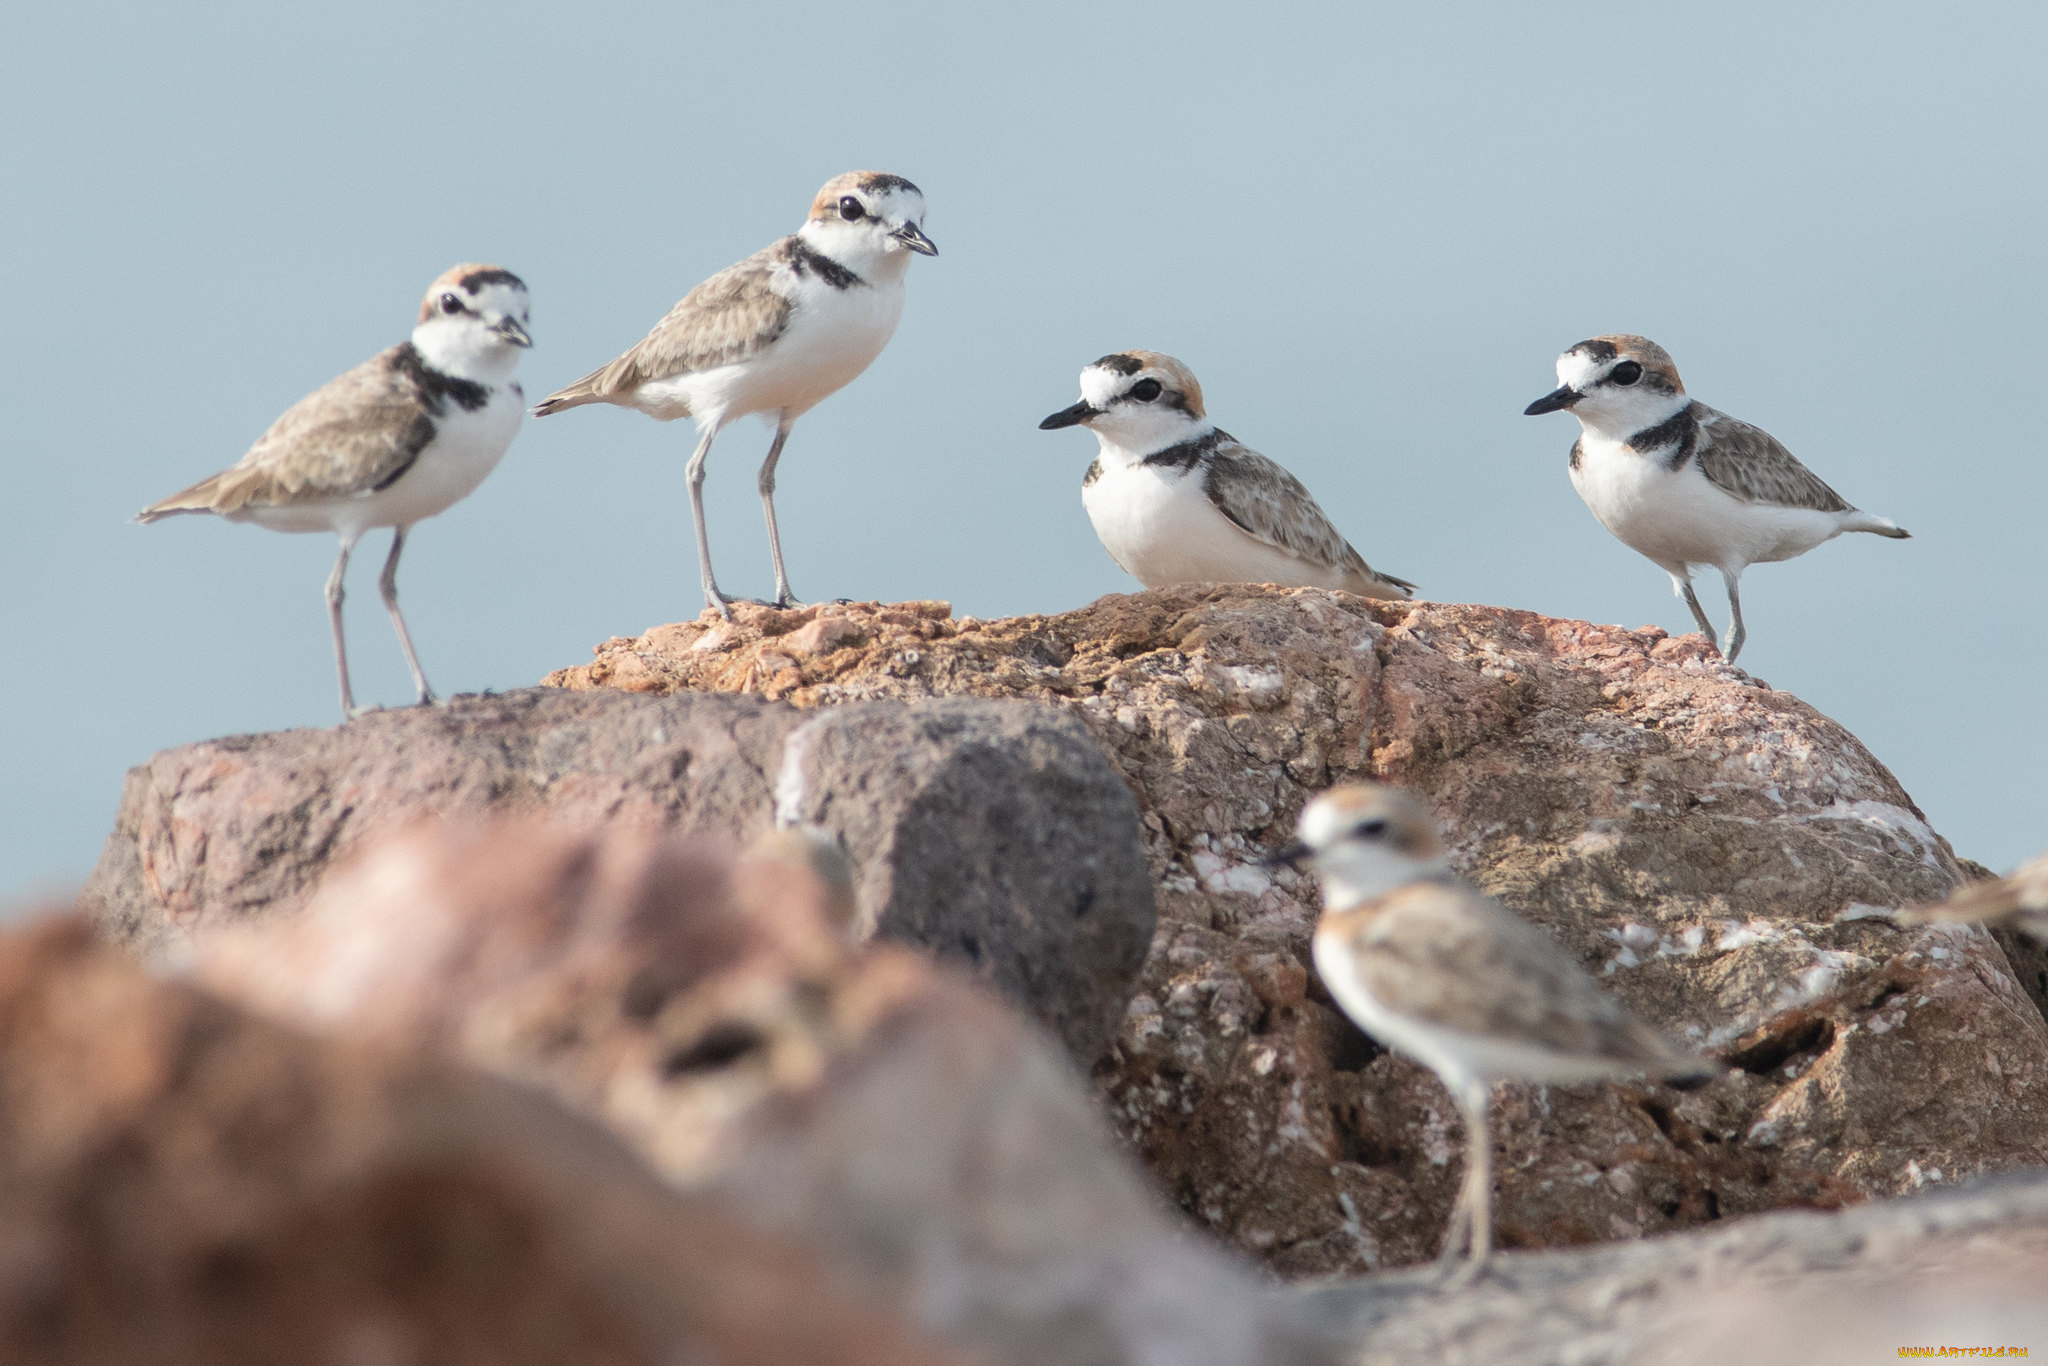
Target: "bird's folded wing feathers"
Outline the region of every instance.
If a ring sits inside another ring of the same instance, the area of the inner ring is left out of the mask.
[[[1233,523],[1260,542],[1316,565],[1346,569],[1364,578],[1411,589],[1413,585],[1373,571],[1324,514],[1304,485],[1277,463],[1219,432],[1219,439],[1206,459],[1204,490],[1213,505]]]
[[[691,290],[638,344],[609,364],[551,396],[542,405],[564,406],[562,400],[590,400],[630,393],[644,384],[742,361],[757,355],[786,331],[792,312],[792,300],[777,284],[778,273],[788,277],[789,239],[785,239],[715,274]]]
[[[1474,890],[1454,883],[1416,885],[1388,895],[1375,915],[1352,929],[1351,947],[1365,988],[1389,1009],[1425,1023],[1477,1037],[1493,1037],[1531,1043],[1574,1057],[1611,1060],[1619,1070],[1677,1071],[1697,1062],[1680,1045],[1635,1017],[1601,988],[1561,944]]]
[[[1798,460],[1768,432],[1702,405],[1697,405],[1701,430],[1698,457],[1701,469],[1711,483],[1744,502],[1828,512],[1853,511],[1852,506]]]
[[[421,388],[397,363],[403,343],[344,373],[285,411],[234,466],[144,510],[143,519],[187,511],[232,512],[248,506],[274,506],[364,495],[387,485],[406,471],[437,432]]]

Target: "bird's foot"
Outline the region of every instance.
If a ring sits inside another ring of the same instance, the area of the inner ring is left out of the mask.
[[[1471,1256],[1440,1262],[1438,1268],[1437,1289],[1443,1292],[1452,1292],[1466,1289],[1490,1275],[1490,1263],[1488,1258],[1481,1256]]]
[[[352,704],[344,707],[343,712],[344,723],[375,713],[385,710],[382,704]]]
[[[781,610],[793,610],[807,605],[797,599],[785,585],[778,592],[776,599],[772,605]]]
[[[439,697],[429,689],[422,689],[414,705],[423,708],[448,705],[446,700]]]

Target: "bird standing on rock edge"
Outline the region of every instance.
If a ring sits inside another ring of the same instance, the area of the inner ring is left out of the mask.
[[[1041,431],[1084,425],[1096,435],[1100,452],[1083,479],[1083,501],[1099,539],[1120,567],[1149,588],[1184,582],[1272,583],[1283,586],[1334,588],[1378,599],[1409,599],[1416,585],[1374,571],[1331,523],[1305,487],[1285,469],[1216,428],[1206,415],[1200,385],[1184,363],[1158,352],[1136,350],[1103,356],[1081,372],[1082,400],[1042,420]]]
[[[1493,1082],[1574,1083],[1649,1073],[1686,1086],[1721,1070],[1626,1011],[1556,940],[1453,877],[1434,826],[1419,802],[1405,792],[1372,782],[1335,787],[1307,803],[1298,820],[1298,838],[1267,862],[1310,865],[1322,884],[1324,908],[1313,938],[1314,965],[1332,996],[1356,1024],[1391,1049],[1429,1067],[1441,1079],[1465,1121],[1468,1144],[1466,1168],[1438,1264],[1458,1284],[1480,1273],[1491,1252],[1492,1152],[1488,1113]],[[1470,1255],[1459,1267],[1459,1253],[1469,1241]]]
[[[427,290],[411,338],[336,378],[287,410],[235,465],[143,510],[136,519],[144,524],[180,513],[208,513],[288,532],[333,531],[341,544],[326,590],[344,720],[359,714],[352,695],[342,616],[345,573],[353,548],[366,530],[389,525],[395,532],[379,584],[422,705],[434,700],[399,607],[395,579],[401,550],[414,523],[443,511],[473,491],[501,460],[524,416],[524,394],[512,375],[521,352],[530,347],[528,289],[515,274],[495,266],[465,263],[442,274]]]
[[[938,255],[922,228],[925,208],[922,192],[902,176],[853,171],[825,183],[800,230],[711,277],[691,290],[639,343],[609,364],[546,398],[532,410],[537,417],[600,401],[640,410],[661,421],[694,417],[700,436],[686,473],[706,604],[730,619],[728,601],[715,584],[704,519],[702,488],[709,449],[722,427],[740,416],[759,413],[775,421],[775,434],[758,476],[776,581],[776,607],[798,606],[786,574],[773,502],[776,467],[792,425],[802,414],[861,374],[889,342],[901,316],[909,254]]]
[[[1561,355],[1555,366],[1559,387],[1526,407],[1527,416],[1570,410],[1583,429],[1570,454],[1570,479],[1582,498],[1610,533],[1666,570],[1711,645],[1721,645],[1691,586],[1694,567],[1711,565],[1723,575],[1731,610],[1726,662],[1734,663],[1746,639],[1738,590],[1739,575],[1752,563],[1791,559],[1848,530],[1906,539],[1910,534],[1891,520],[1853,508],[1768,433],[1689,398],[1665,349],[1641,336],[1618,334],[1584,340]]]

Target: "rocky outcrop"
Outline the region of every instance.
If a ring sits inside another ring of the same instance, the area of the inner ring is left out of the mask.
[[[1049,707],[982,701],[881,702],[819,713],[750,698],[579,696],[548,690],[373,714],[335,729],[234,737],[164,751],[130,773],[113,836],[80,904],[115,939],[162,958],[211,928],[290,916],[303,907],[334,860],[380,835],[431,817],[519,814],[572,825],[634,826],[745,842],[779,823],[824,831],[852,860],[856,932],[919,944],[959,963],[1046,1023],[1085,1064],[1100,1055],[1118,1027],[1154,926],[1153,896],[1133,797],[1079,724]]]
[[[1733,1075],[1686,1097],[1649,1086],[1507,1090],[1497,1113],[1500,1235],[1512,1246],[1623,1239],[1785,1205],[1835,1206],[2048,1159],[2048,1029],[1991,937],[1971,927],[1900,931],[1882,910],[1941,897],[1961,878],[1956,858],[1888,772],[1849,733],[1803,702],[1724,664],[1703,642],[1482,607],[1372,602],[1328,591],[1184,587],[1111,598],[1057,617],[954,621],[930,604],[749,609],[606,642],[592,663],[550,676],[561,689],[754,693],[817,711],[879,699],[1020,698],[1064,708],[1088,728],[1139,797],[1161,917],[1141,983],[1096,1079],[1117,1126],[1182,1208],[1286,1275],[1326,1274],[1400,1265],[1433,1254],[1457,1176],[1455,1115],[1431,1077],[1374,1047],[1334,1012],[1307,962],[1314,888],[1256,866],[1312,792],[1349,777],[1373,776],[1415,789],[1443,818],[1460,871],[1560,938],[1635,1009],[1730,1061]]]
[[[756,1226],[815,1250],[862,1294],[996,1363],[1218,1366],[1315,1361],[1247,1271],[1187,1233],[1111,1137],[1082,1075],[1044,1038],[988,996],[906,948],[849,946],[835,924],[835,889],[814,873],[809,849],[786,839],[741,861],[643,829],[587,833],[520,823],[416,828],[339,869],[300,915],[194,940],[193,969],[207,987],[298,1023],[411,1051],[441,1050],[544,1087],[614,1126],[677,1186],[716,1194]]]
[[[289,1361],[351,1363],[712,1363],[966,1366],[967,1359],[847,1296],[814,1257],[696,1198],[671,1191],[604,1130],[521,1087],[448,1064],[357,1042],[313,1037],[257,1018],[186,987],[149,980],[127,957],[94,945],[83,924],[61,919],[0,937],[0,1356],[11,1363],[151,1363],[162,1366]]]
[[[1797,1212],[1765,1215],[1716,1229],[1595,1249],[1503,1258],[1479,1284],[1455,1293],[1442,1292],[1428,1273],[1406,1272],[1320,1286],[1301,1295],[1300,1305],[1355,1366],[1401,1366],[1420,1361],[1519,1366],[1702,1366],[1738,1360],[1846,1366],[1900,1358],[1903,1348],[2026,1348],[2048,1337],[2048,1173],[1991,1178],[1972,1187],[1824,1214]]]

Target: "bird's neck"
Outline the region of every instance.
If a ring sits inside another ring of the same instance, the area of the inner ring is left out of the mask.
[[[1183,452],[1194,458],[1204,452],[1217,434],[1215,426],[1205,419],[1182,419],[1168,423],[1154,421],[1109,423],[1099,419],[1093,426],[1104,464],[1116,468],[1128,468],[1171,453]]]
[[[875,234],[836,229],[833,225],[808,220],[796,234],[806,247],[851,272],[869,285],[898,285],[904,278],[912,252],[877,241]]]
[[[1600,441],[1621,445],[1629,444],[1638,434],[1654,430],[1691,406],[1692,400],[1682,393],[1669,395],[1644,392],[1619,402],[1607,401],[1597,407],[1583,404],[1573,410],[1587,436]]]
[[[1424,860],[1391,857],[1376,853],[1359,857],[1327,856],[1317,859],[1316,870],[1322,885],[1325,911],[1344,911],[1379,899],[1401,887],[1420,882],[1450,881],[1454,876],[1442,858]]]
[[[413,346],[427,366],[445,375],[492,385],[501,384],[510,378],[517,365],[519,349],[473,327],[450,326],[435,318],[416,326],[411,337]]]

